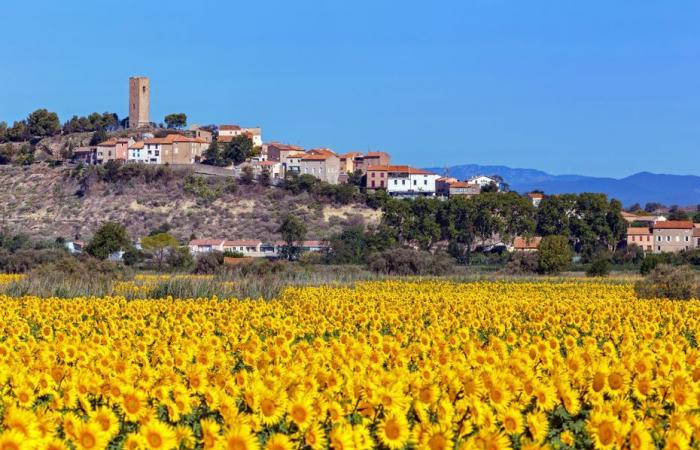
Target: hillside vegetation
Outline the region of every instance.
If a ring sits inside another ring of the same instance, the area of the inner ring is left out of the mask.
[[[303,220],[307,227],[309,238],[325,238],[352,224],[377,224],[382,214],[359,203],[348,205],[335,205],[329,200],[306,193],[294,194],[286,190],[255,185],[233,185],[231,179],[203,178],[181,171],[154,169],[145,174],[134,174],[116,179],[78,171],[68,167],[51,167],[42,164],[24,167],[0,166],[0,226],[10,231],[24,233],[35,238],[88,238],[104,221],[116,221],[125,225],[133,238],[141,237],[164,223],[169,223],[172,234],[181,239],[187,239],[192,235],[200,237],[253,238],[265,240],[279,239],[276,233],[281,216],[292,212]]]

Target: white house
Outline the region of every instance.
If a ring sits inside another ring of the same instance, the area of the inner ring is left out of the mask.
[[[128,149],[128,162],[142,163],[147,164],[160,164],[161,161],[159,144],[146,144],[145,141],[138,141],[130,145]]]
[[[481,175],[476,176],[472,177],[467,182],[471,184],[476,184],[480,186],[480,187],[484,187],[489,185],[495,183],[500,192],[500,185],[499,181],[493,178],[487,176]]]
[[[263,144],[260,127],[241,127],[237,125],[220,125],[218,128],[218,143],[227,143],[231,141],[233,137],[241,135],[247,135],[253,142],[253,146],[262,146]]]
[[[397,196],[436,196],[436,182],[441,176],[427,171],[406,166],[388,166],[387,175],[387,191],[390,195]]]

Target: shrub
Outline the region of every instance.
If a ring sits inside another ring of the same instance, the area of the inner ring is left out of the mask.
[[[612,262],[617,265],[628,264],[639,264],[644,258],[644,253],[642,247],[634,244],[620,248],[616,249],[612,256]]]
[[[500,272],[505,275],[527,275],[536,273],[538,269],[538,254],[531,252],[516,252],[511,255],[510,259]]]
[[[368,268],[374,272],[382,274],[399,275],[446,275],[453,271],[454,267],[454,259],[443,255],[434,255],[428,252],[405,248],[396,248],[373,254],[369,258]]]
[[[568,240],[565,236],[555,235],[551,235],[543,238],[539,245],[538,254],[538,272],[545,274],[556,274],[564,270],[570,265],[572,257],[572,251]]]
[[[647,254],[642,261],[640,268],[640,274],[647,275],[660,264],[671,264],[671,254],[661,253],[663,254]]]
[[[676,300],[683,300],[697,297],[700,293],[695,272],[689,266],[673,266],[666,264],[659,264],[642,280],[638,281],[635,285],[635,292],[638,298],[666,298]]]
[[[198,274],[215,274],[219,272],[223,265],[224,257],[223,253],[214,251],[199,255],[196,259],[194,267],[193,273]]]
[[[610,255],[603,253],[604,254],[598,253],[593,256],[593,259],[591,264],[587,270],[586,275],[590,277],[604,277],[608,275],[610,271]]]

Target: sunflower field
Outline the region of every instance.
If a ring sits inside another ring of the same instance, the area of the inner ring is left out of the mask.
[[[638,300],[630,284],[591,281],[454,283],[446,281],[385,281],[359,283],[352,287],[290,287],[276,300],[166,299],[127,300],[123,297],[61,299],[1,296],[0,317],[0,450],[43,449],[163,449],[188,448],[252,450],[484,449],[686,449],[700,446],[700,351],[697,347],[700,315],[700,300],[677,302],[665,300]]]

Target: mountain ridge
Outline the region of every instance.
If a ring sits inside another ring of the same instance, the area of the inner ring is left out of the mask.
[[[540,189],[549,194],[577,193],[586,192],[602,192],[621,201],[626,207],[636,203],[658,202],[668,205],[690,206],[700,204],[700,176],[689,175],[660,174],[647,171],[638,172],[622,178],[600,177],[573,174],[555,175],[536,169],[516,168],[500,165],[465,164],[446,167],[448,175],[462,180],[475,175],[500,175],[513,191],[524,192]],[[446,168],[430,167],[425,170],[443,174]]]

